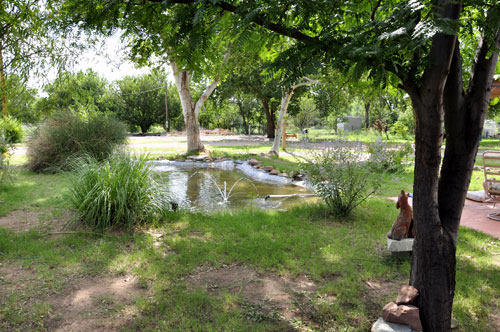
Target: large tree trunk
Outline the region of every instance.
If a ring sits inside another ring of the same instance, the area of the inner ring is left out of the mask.
[[[284,135],[283,128],[284,127],[286,111],[294,91],[293,87],[289,90],[283,89],[281,105],[280,110],[276,132],[273,143],[270,153],[279,156],[279,148],[281,140],[282,135]]]
[[[262,98],[261,100],[263,105],[266,117],[267,125],[267,137],[272,140],[275,136],[275,116],[274,111],[270,109],[269,100],[268,98]]]
[[[288,106],[295,89],[299,87],[318,83],[319,81],[310,79],[305,77],[306,82],[299,83],[291,86],[288,91],[285,87],[282,90],[282,97],[280,111],[278,120],[278,124],[276,129],[276,133],[270,153],[279,156],[279,146],[281,141],[282,135],[286,135],[283,131],[285,121],[285,117]]]
[[[199,124],[198,119],[199,113],[204,103],[214,90],[220,79],[216,79],[209,85],[196,103],[194,103],[189,86],[191,78],[191,74],[186,71],[180,71],[175,61],[171,61],[171,67],[173,71],[176,84],[180,99],[184,117],[187,135],[187,149],[188,153],[196,153],[204,150],[204,146],[201,141]]]
[[[482,128],[489,101],[492,79],[498,55],[495,51],[486,59],[492,45],[480,44],[467,94],[463,90],[459,48],[455,36],[439,34],[434,37],[428,65],[422,78],[422,84],[419,88],[405,83],[405,88],[411,97],[416,116],[416,150],[414,182],[414,217],[417,233],[414,247],[410,283],[421,292],[416,302],[420,310],[424,331],[449,331],[450,327],[455,285],[456,257],[456,248],[459,224],[467,190],[469,185]],[[443,11],[445,17],[455,20],[460,16],[461,4],[445,5]],[[443,114],[447,136],[446,148],[439,178],[439,169],[441,162],[442,124]],[[496,41],[498,47],[500,37],[498,33]]]

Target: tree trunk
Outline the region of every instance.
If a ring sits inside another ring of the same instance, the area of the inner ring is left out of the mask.
[[[204,146],[201,142],[198,118],[199,114],[204,103],[215,89],[219,81],[218,78],[212,81],[200,97],[196,103],[194,103],[192,97],[189,86],[191,75],[188,71],[180,71],[175,61],[171,61],[171,65],[180,99],[184,117],[187,135],[187,149],[188,153],[196,153],[204,150]]]
[[[414,246],[410,283],[418,289],[420,294],[417,300],[424,331],[450,331],[455,284],[456,258],[456,248],[459,224],[467,190],[469,185],[482,128],[489,101],[492,79],[498,56],[497,52],[490,52],[495,46],[480,43],[467,93],[463,92],[461,62],[458,43],[455,36],[438,34],[433,39],[428,65],[422,78],[422,85],[418,88],[411,84],[405,84],[405,89],[410,95],[416,115],[416,151],[414,181],[414,217],[417,233]],[[456,3],[444,6],[441,3],[443,16],[456,21],[460,15],[461,5]],[[439,178],[440,150],[443,136],[442,129],[443,114],[447,136],[446,148]],[[496,37],[497,48],[499,44],[500,30]]]
[[[283,131],[285,119],[286,111],[290,100],[294,91],[293,87],[289,90],[283,89],[281,105],[280,110],[276,132],[273,143],[270,153],[279,156],[279,149],[281,138],[281,136],[286,134]]]
[[[371,104],[370,102],[366,102],[365,105],[365,130],[368,131],[370,123],[370,119],[369,114]]]
[[[1,103],[3,117],[6,118],[7,116],[7,100],[6,81],[4,67],[3,55],[2,50],[2,46],[0,43],[0,88],[2,96],[1,97],[2,100]]]
[[[274,111],[270,109],[269,100],[268,98],[262,98],[261,100],[263,105],[266,117],[267,125],[267,137],[272,140],[275,136],[275,116]]]

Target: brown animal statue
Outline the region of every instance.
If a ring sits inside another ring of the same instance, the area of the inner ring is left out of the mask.
[[[399,240],[405,238],[414,237],[415,233],[412,216],[412,209],[408,203],[408,195],[402,189],[395,207],[401,210],[395,222],[392,227],[391,231],[387,233],[388,237],[394,240]]]

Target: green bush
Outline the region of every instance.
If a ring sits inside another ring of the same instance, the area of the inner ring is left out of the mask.
[[[69,112],[57,114],[42,124],[35,134],[28,142],[28,166],[31,170],[36,172],[49,171],[55,171],[61,169],[67,169],[69,158],[83,154],[88,155],[97,159],[102,160],[108,157],[116,146],[125,142],[126,136],[126,126],[122,123],[112,117],[106,116],[103,114],[93,114],[87,118],[83,118],[76,114]]]
[[[0,136],[0,187],[4,185],[7,181],[9,178],[9,161],[11,153],[10,151],[11,149],[10,143],[8,143],[6,139],[2,136]]]
[[[380,178],[372,172],[368,163],[362,160],[365,158],[361,144],[342,140],[336,140],[327,147],[313,154],[313,157],[309,160],[300,164],[301,169],[318,194],[325,202],[329,208],[331,213],[336,215],[343,216],[347,215],[356,207],[364,201],[377,190],[380,185]]]
[[[405,166],[403,162],[409,158],[409,156],[413,151],[412,147],[410,143],[406,143],[402,146],[399,146],[395,148],[390,148],[387,143],[378,137],[375,142],[368,145],[368,152],[370,156],[368,163],[372,170],[378,172],[389,172],[393,173],[403,171]]]
[[[152,175],[151,165],[147,161],[145,156],[133,158],[123,153],[115,153],[103,162],[91,157],[76,158],[73,164],[76,172],[72,180],[71,199],[72,203],[77,210],[78,217],[86,224],[94,228],[102,230],[115,226],[131,229],[133,226],[157,220],[170,205],[170,201],[166,193],[154,179]]]
[[[24,131],[21,122],[10,116],[4,118],[0,118],[0,136],[3,136],[4,140],[9,143],[17,143],[21,142],[24,138]]]

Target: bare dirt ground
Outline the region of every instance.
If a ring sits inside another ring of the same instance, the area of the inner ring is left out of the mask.
[[[100,276],[92,278],[80,279],[73,282],[59,295],[47,298],[46,302],[50,304],[52,314],[48,330],[53,331],[77,331],[81,332],[92,331],[119,331],[122,327],[127,326],[138,313],[135,303],[136,298],[148,296],[148,291],[140,286],[136,279],[130,276]]]
[[[305,275],[300,275],[294,278],[268,273],[261,274],[257,272],[252,268],[240,265],[229,265],[220,269],[204,268],[200,269],[197,273],[192,275],[188,280],[191,285],[197,287],[205,288],[208,292],[216,294],[223,291],[238,295],[244,298],[257,314],[263,314],[267,315],[278,314],[280,318],[289,321],[296,319],[307,320],[310,313],[306,312],[303,308],[311,304],[311,298],[314,297],[318,286]]]
[[[11,212],[5,216],[0,217],[0,227],[7,228],[17,232],[27,231],[30,229],[34,229],[42,231],[53,232],[61,231],[68,220],[70,220],[73,216],[71,211],[59,209],[49,210],[41,210],[19,209]]]
[[[302,274],[293,278],[272,273],[260,273],[249,267],[241,265],[228,265],[218,269],[205,267],[189,277],[188,281],[192,286],[206,289],[210,293],[215,294],[226,292],[240,296],[259,314],[269,315],[278,314],[279,318],[288,322],[298,321],[296,320],[307,321],[314,326],[315,303],[331,304],[336,300],[335,296],[317,295],[318,285],[307,276]],[[406,282],[402,280],[392,280],[390,281],[368,281],[365,286],[365,301],[370,309],[380,310],[380,300],[395,297],[391,301],[395,301],[398,290]]]

